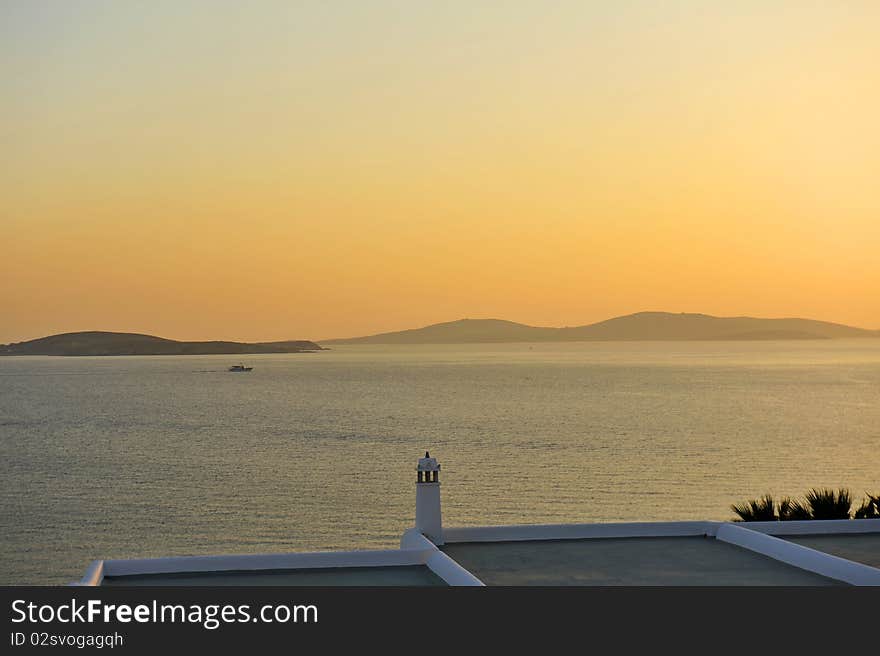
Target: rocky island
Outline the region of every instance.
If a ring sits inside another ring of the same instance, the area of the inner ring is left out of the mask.
[[[70,356],[170,355],[243,354],[276,353],[298,353],[325,350],[317,343],[305,340],[251,343],[224,341],[179,341],[142,334],[95,331],[86,331],[54,335],[28,341],[0,345],[0,356],[31,355]]]

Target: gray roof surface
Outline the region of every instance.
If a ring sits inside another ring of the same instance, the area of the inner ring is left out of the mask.
[[[655,586],[804,585],[841,585],[836,581],[781,563],[763,555],[708,537],[652,537],[648,538],[609,538],[527,541],[454,543],[443,546],[442,550],[488,585],[632,585]]]

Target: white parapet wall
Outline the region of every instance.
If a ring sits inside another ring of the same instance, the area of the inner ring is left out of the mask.
[[[753,531],[774,535],[823,535],[873,533],[880,533],[880,519],[838,519],[836,520],[812,520],[778,521],[738,522],[735,524]]]
[[[104,560],[104,576],[124,576],[158,574],[274,570],[291,570],[325,568],[373,567],[418,565],[423,564],[427,555],[414,551],[390,550],[325,552],[247,555],[195,556],[124,560]]]
[[[447,555],[438,549],[427,559],[426,564],[432,571],[449,585],[455,587],[474,587],[485,586],[485,584],[473,574]]]
[[[405,532],[401,539],[401,549],[408,550],[424,551],[430,554],[424,563],[438,576],[451,586],[484,586],[484,583],[454,560],[438,549],[434,543],[422,534],[418,528],[412,528]]]
[[[722,522],[704,521],[682,521],[676,522],[601,523],[583,524],[508,525],[498,526],[445,528],[443,534],[445,543],[521,541],[573,539],[608,538],[672,537],[705,536],[714,537]]]
[[[716,535],[716,539],[762,554],[795,567],[853,585],[870,586],[880,585],[880,569],[845,559],[767,534],[742,525],[730,523],[720,527]],[[816,526],[817,522],[813,520],[812,534],[829,534],[862,533],[866,531],[834,531],[835,526],[830,526],[831,533],[824,533]],[[856,520],[839,520],[852,522]]]
[[[104,560],[95,560],[90,564],[82,578],[78,581],[70,584],[76,586],[100,586],[104,577]]]
[[[78,585],[100,585],[104,577],[177,574],[191,573],[250,572],[282,570],[301,570],[325,568],[355,568],[424,565],[432,554],[427,550],[376,550],[246,555],[224,555],[169,557],[161,558],[93,561]]]

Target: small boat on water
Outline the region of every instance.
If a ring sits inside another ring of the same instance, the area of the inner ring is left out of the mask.
[[[233,372],[247,372],[252,371],[253,367],[246,367],[242,364],[234,365],[229,367],[228,371]]]

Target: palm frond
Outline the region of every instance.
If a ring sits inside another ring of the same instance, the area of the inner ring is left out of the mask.
[[[799,500],[794,500],[788,497],[784,497],[779,503],[778,514],[778,518],[782,521],[807,520],[812,519],[812,515],[810,510],[805,503]]]
[[[852,497],[849,490],[842,488],[836,491],[829,488],[812,488],[805,496],[807,505],[809,508],[812,519],[849,519],[852,502]]]
[[[738,516],[740,521],[774,521],[777,519],[773,497],[768,493],[757,499],[751,500],[737,504],[732,504],[731,508]]]
[[[880,494],[875,495],[866,492],[866,497],[858,509],[856,509],[853,515],[854,519],[880,518]]]

